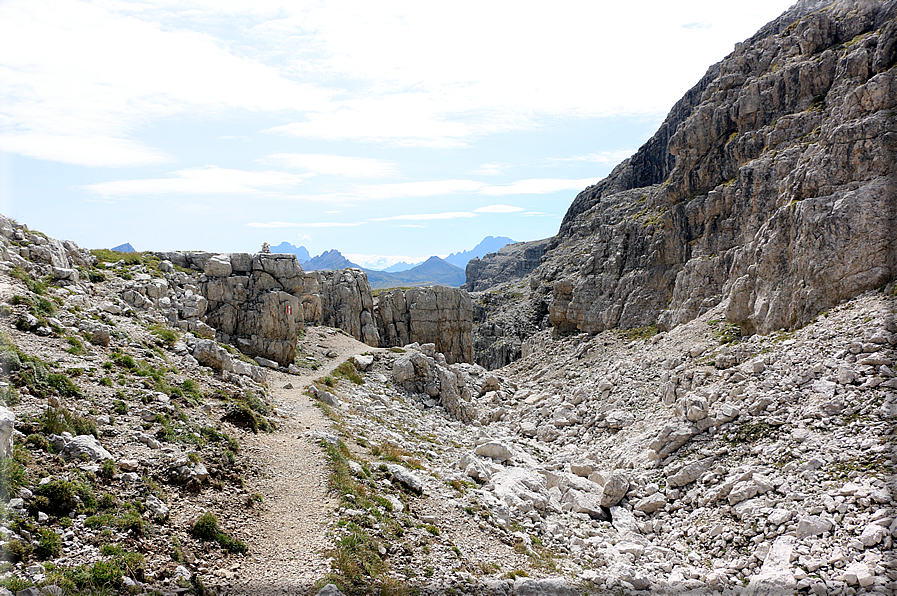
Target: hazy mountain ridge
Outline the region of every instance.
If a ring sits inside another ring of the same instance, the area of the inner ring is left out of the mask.
[[[364,269],[372,289],[381,289],[395,287],[421,286],[428,285],[441,285],[455,287],[460,287],[465,281],[465,272],[459,268],[436,256],[432,256],[423,263],[408,270],[394,273]]]
[[[496,252],[505,246],[516,242],[510,238],[501,236],[497,237],[487,236],[472,249],[468,251],[463,251],[456,253],[452,253],[443,260],[462,269],[465,269],[469,261],[474,258],[480,258],[489,253]]]
[[[277,245],[270,247],[271,252],[285,254],[295,254],[300,264],[305,262],[311,259],[311,256],[308,250],[303,246],[295,246],[288,242],[284,241]]]

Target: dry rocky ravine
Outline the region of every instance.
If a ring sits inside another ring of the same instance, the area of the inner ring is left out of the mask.
[[[153,301],[133,309],[121,298],[134,280],[149,286],[180,283],[187,300],[192,272],[162,273],[162,263],[147,254],[100,264],[72,244],[63,248],[17,224],[0,228],[10,240],[0,276],[4,410],[0,410],[6,504],[0,530],[3,554],[0,588],[23,596],[79,592],[314,594],[331,582],[346,594],[479,594],[734,593],[892,594],[897,584],[893,545],[897,533],[893,439],[897,402],[897,287],[894,283],[841,304],[801,329],[747,337],[721,317],[722,306],[665,333],[652,327],[588,334],[535,333],[522,346],[522,359],[496,371],[449,361],[430,344],[384,349],[363,345],[338,329],[310,325],[303,331],[291,366],[246,358],[224,344],[170,326]],[[82,267],[47,276],[47,266],[30,260],[45,246],[53,246]]]

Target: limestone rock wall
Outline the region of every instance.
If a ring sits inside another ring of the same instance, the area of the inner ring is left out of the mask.
[[[613,327],[636,327],[656,323],[665,329],[688,321],[723,302],[727,319],[749,333],[802,326],[823,310],[897,277],[897,114],[897,1],[881,2],[801,2],[711,68],[699,84],[674,108],[658,135],[603,182],[581,193],[568,211],[558,236],[552,239],[531,283],[553,287],[549,318],[556,328],[594,332]]]
[[[295,356],[296,338],[304,322],[301,302],[293,293],[300,289],[304,280],[304,274],[294,255],[263,253],[254,254],[235,253],[214,255],[205,260],[204,274],[200,279],[200,291],[208,302],[204,318],[206,323],[217,330],[216,339],[236,345],[243,353],[270,359],[284,365],[291,363]]]
[[[315,312],[315,318],[308,319],[316,323],[341,328],[360,341],[372,346],[377,346],[381,343],[377,326],[374,321],[374,304],[371,289],[365,272],[359,269],[343,269],[330,271],[315,271],[307,274],[305,289],[301,297],[304,305],[320,305],[320,312]]]
[[[402,346],[414,343],[433,343],[437,352],[444,354],[449,363],[473,361],[472,335],[473,317],[472,303],[467,292],[458,288],[436,286],[432,287],[413,288],[404,291],[397,289],[384,291],[379,294],[375,308],[375,316],[382,346]]]
[[[89,267],[96,264],[96,259],[87,249],[82,249],[74,242],[69,240],[61,241],[30,230],[25,226],[0,214],[0,261],[10,263],[12,266],[35,272],[40,276],[49,275],[65,284],[78,282],[78,273],[75,267]]]
[[[386,291],[375,303],[365,271],[358,269],[304,272],[294,255],[266,253],[251,255],[242,253],[222,254],[192,252],[155,254],[173,265],[203,271],[197,282],[184,272],[170,273],[174,297],[145,302],[164,303],[179,318],[189,319],[173,323],[190,323],[190,330],[206,336],[213,331],[217,340],[233,344],[245,353],[270,359],[287,366],[294,359],[297,334],[304,324],[319,324],[342,329],[357,339],[371,346],[402,346],[414,343],[435,344],[436,351],[444,353],[450,363],[473,361],[471,332],[473,317],[471,301],[467,293],[457,288],[433,287]]]
[[[495,253],[489,253],[481,259],[475,258],[469,261],[466,268],[466,282],[462,287],[469,291],[482,291],[497,284],[523,278],[538,267],[549,240],[537,240],[539,241],[524,242],[507,245]]]

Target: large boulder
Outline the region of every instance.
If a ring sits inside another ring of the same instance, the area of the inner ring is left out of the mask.
[[[193,345],[192,355],[199,363],[220,372],[233,370],[233,360],[230,354],[214,340],[197,340]]]

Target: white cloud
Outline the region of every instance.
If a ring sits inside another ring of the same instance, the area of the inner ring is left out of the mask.
[[[365,98],[344,101],[338,108],[328,111],[307,112],[305,120],[271,128],[266,131],[300,137],[321,139],[333,141],[355,140],[396,144],[402,146],[451,147],[464,146],[474,132],[468,123],[450,120],[447,114],[436,112],[430,96],[424,93],[408,94],[392,93],[383,98]]]
[[[153,21],[115,12],[115,6],[64,0],[49,3],[15,0],[0,4],[0,80],[4,95],[0,130],[7,138],[3,147],[29,156],[91,166],[116,166],[159,163],[161,153],[128,138],[157,119],[186,114],[203,117],[229,110],[268,111],[318,109],[327,105],[329,92],[286,79],[277,69],[225,50],[221,41],[205,33],[180,27],[164,27]],[[126,149],[118,157],[116,147]]]
[[[673,3],[658,0],[633,4],[572,0],[544,9],[523,9],[508,0],[488,3],[460,0],[449,11],[433,9],[431,3],[386,2],[358,3],[350,10],[328,3],[306,5],[257,26],[253,32],[273,45],[291,47],[295,71],[350,81],[351,92],[331,106],[276,130],[304,137],[337,140],[352,139],[410,145],[458,146],[484,134],[537,127],[547,117],[569,118],[643,114],[661,116],[677,98],[700,78],[707,66],[732,50],[733,40],[744,39],[790,4],[791,0],[758,0],[749,4],[696,0]],[[652,43],[632,44],[630,27],[613,25],[632,22],[637,17],[640,38]],[[688,28],[697,13],[710,28]],[[612,24],[595,36],[595,23]],[[607,59],[618,54],[625,47],[626,59]],[[652,72],[650,77],[632,76],[640,72]]]
[[[485,195],[498,196],[517,194],[548,194],[568,190],[581,190],[590,185],[597,183],[601,178],[569,179],[562,179],[548,178],[546,179],[529,179],[519,180],[507,185],[497,186],[490,186],[479,190],[479,194]]]
[[[500,175],[512,167],[512,164],[502,163],[486,163],[470,173],[477,175],[489,176]]]
[[[404,224],[399,226],[399,227],[406,228],[425,228],[428,227],[424,225],[410,224]]]
[[[652,1],[635,4],[569,0],[547,8],[535,6],[524,8],[508,0],[487,3],[459,0],[448,10],[435,9],[431,3],[394,0],[375,2],[184,1],[160,0],[151,3],[8,0],[0,4],[0,83],[4,94],[0,128],[5,149],[33,157],[93,166],[119,166],[158,163],[166,154],[137,135],[152,126],[181,117],[204,119],[261,114],[270,130],[311,139],[372,141],[403,146],[460,147],[484,135],[541,127],[547,120],[626,115],[662,115],[703,73],[707,65],[731,51],[734,40],[742,40],[789,5],[792,0],[757,0],[746,4],[714,0]],[[652,42],[632,44],[630,27],[613,25],[632,22],[637,10],[639,37]],[[484,164],[478,175],[492,175],[494,164]],[[595,36],[595,23],[611,24]]]
[[[245,224],[247,227],[260,228],[322,228],[355,227],[362,225],[363,222],[315,222],[307,223],[279,222],[254,222]]]
[[[593,163],[605,165],[615,165],[634,154],[636,150],[626,149],[619,149],[621,150],[606,151],[563,158],[549,158],[547,161],[554,163],[562,163],[566,162],[579,163]]]
[[[369,178],[392,177],[397,174],[396,164],[386,161],[373,158],[318,154],[279,153],[268,156],[267,161],[274,161],[286,167],[304,170],[314,174]]]
[[[474,213],[470,212],[443,212],[441,213],[419,214],[408,214],[388,217],[374,218],[370,220],[376,222],[400,220],[410,220],[414,221],[425,220],[442,220],[464,218],[472,218],[478,216]]]
[[[520,207],[498,204],[490,205],[474,209],[474,212],[479,213],[512,213],[522,211],[524,211],[524,209]]]
[[[57,134],[50,132],[36,132],[25,132],[0,133],[0,151],[19,154],[24,156],[70,164],[93,166],[118,167],[163,163],[171,160],[170,156],[162,152],[132,140],[111,136],[93,135]]]
[[[360,186],[356,188],[355,192],[359,198],[378,199],[385,199],[423,197],[476,192],[484,187],[484,183],[468,180],[449,179],[451,180],[441,180],[386,184]]]
[[[111,181],[81,186],[86,190],[103,196],[136,196],[180,194],[265,194],[275,190],[289,188],[303,182],[306,176],[274,171],[253,172],[222,168],[215,166],[187,169],[174,172],[174,177],[153,179],[140,179]]]

